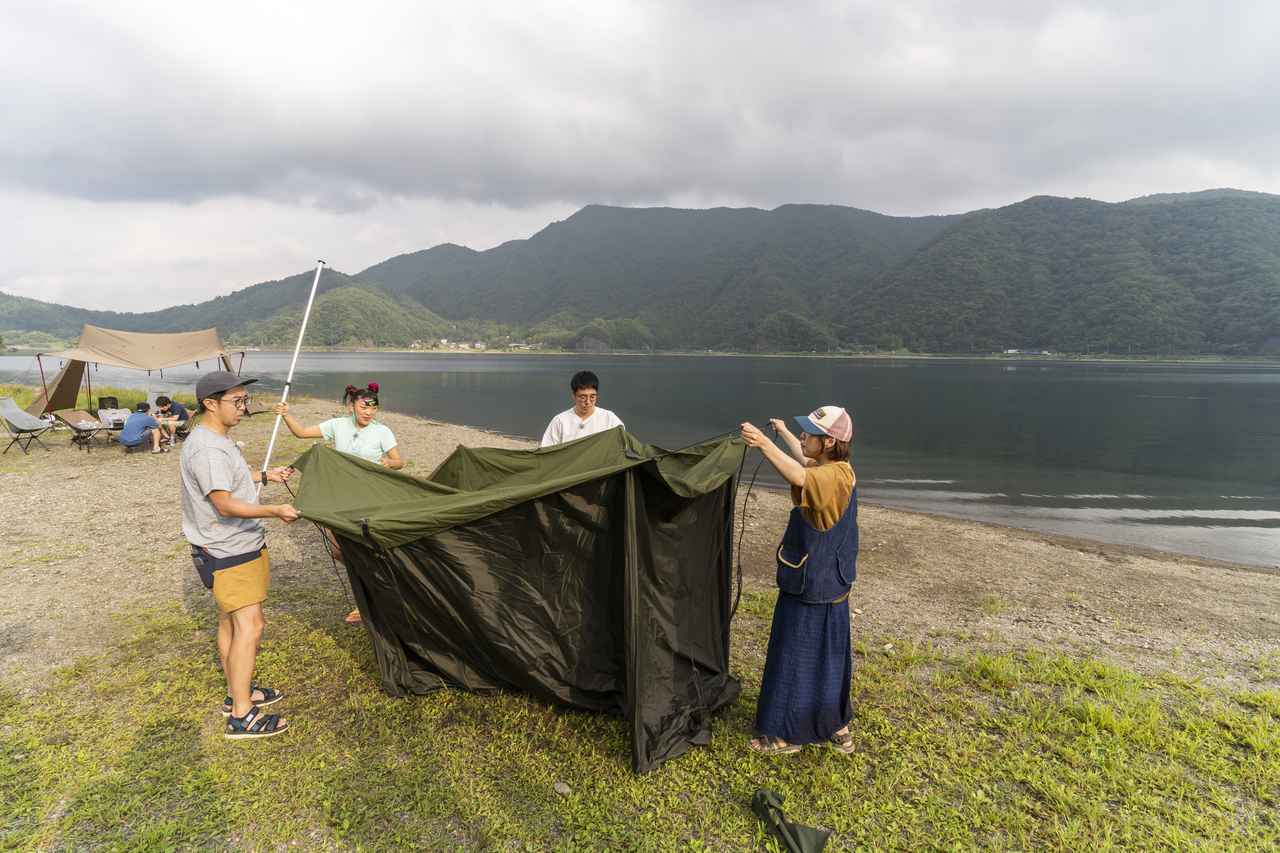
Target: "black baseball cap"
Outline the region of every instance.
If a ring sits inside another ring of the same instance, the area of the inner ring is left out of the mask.
[[[249,385],[258,381],[256,378],[246,378],[227,371],[216,371],[203,375],[198,381],[196,387],[196,395],[197,401],[202,401],[215,395],[237,387]]]

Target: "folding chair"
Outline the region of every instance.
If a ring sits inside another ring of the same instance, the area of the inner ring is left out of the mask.
[[[11,397],[0,397],[0,420],[3,420],[11,439],[1,455],[6,454],[15,442],[23,450],[24,454],[28,453],[32,442],[37,443],[48,452],[49,448],[40,440],[39,436],[52,428],[52,424],[42,419],[33,416],[21,409]]]
[[[99,433],[107,429],[104,424],[87,413],[81,410],[63,410],[53,413],[55,417],[70,428],[73,432],[71,442],[78,447],[82,448],[87,452],[91,451],[93,438]]]

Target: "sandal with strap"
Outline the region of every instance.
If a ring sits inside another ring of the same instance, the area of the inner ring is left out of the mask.
[[[831,736],[826,742],[829,747],[842,754],[848,755],[854,753],[854,745],[851,732],[847,727],[843,731],[837,732]]]
[[[262,687],[254,682],[251,686],[251,702],[258,707],[266,707],[282,699],[283,695],[280,691],[267,687]],[[221,710],[224,717],[230,717],[233,710],[233,702],[232,697],[228,695],[224,700]],[[252,698],[253,693],[261,693],[264,699],[258,700]]]
[[[269,737],[282,733],[289,729],[289,724],[282,721],[279,714],[262,714],[258,707],[254,706],[244,717],[229,716],[224,736],[228,739],[249,739]]]
[[[780,738],[772,736],[763,736],[765,737],[753,738],[749,743],[749,748],[758,753],[766,755],[780,755],[793,754],[802,750],[802,745],[788,743]]]

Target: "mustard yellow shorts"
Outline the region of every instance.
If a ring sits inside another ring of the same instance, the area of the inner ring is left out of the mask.
[[[262,602],[266,599],[270,580],[268,549],[264,547],[260,556],[253,560],[230,568],[217,570],[213,574],[213,584],[212,591],[215,602],[221,612],[230,613],[241,608]]]

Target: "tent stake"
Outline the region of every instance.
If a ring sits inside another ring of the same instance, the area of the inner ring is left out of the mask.
[[[299,334],[295,347],[282,395],[281,402],[287,402],[294,372],[320,278],[322,270],[326,263],[322,260],[318,260],[313,282],[303,316]],[[266,453],[263,460],[257,491],[259,497],[265,484],[269,463],[282,419],[281,415],[277,414]]]

